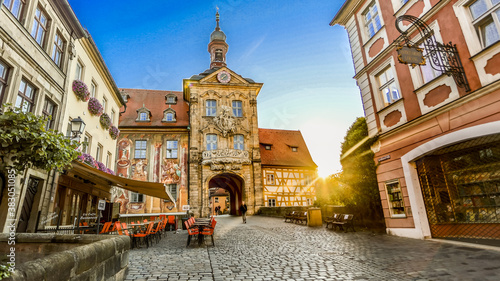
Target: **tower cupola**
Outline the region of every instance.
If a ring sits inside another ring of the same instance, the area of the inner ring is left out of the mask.
[[[217,10],[216,17],[216,26],[215,30],[211,33],[210,40],[208,47],[208,51],[211,57],[211,61],[210,68],[218,68],[226,66],[226,54],[228,49],[228,45],[225,41],[227,36],[220,30],[219,23],[219,13]]]

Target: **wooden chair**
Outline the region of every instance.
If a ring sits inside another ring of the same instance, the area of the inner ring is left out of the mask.
[[[196,227],[191,228],[187,221],[185,221],[185,225],[188,232],[188,238],[186,247],[188,247],[191,241],[191,237],[194,235],[199,235],[199,229]]]
[[[203,227],[201,234],[203,235],[207,235],[211,236],[212,242],[213,247],[214,245],[214,236],[213,238],[214,231],[217,221],[213,220],[212,220],[211,224],[212,225]]]

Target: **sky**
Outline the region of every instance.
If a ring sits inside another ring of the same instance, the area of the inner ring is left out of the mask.
[[[208,46],[210,35],[216,26],[215,17],[216,9],[219,8],[221,29],[226,35],[229,48],[226,58],[227,67],[242,76],[264,84],[257,99],[259,128],[300,130],[322,177],[341,171],[340,147],[347,130],[356,118],[364,115],[359,90],[354,79],[354,69],[347,34],[343,27],[328,25],[345,1],[337,0],[260,0],[148,1],[126,1],[68,0],[84,28],[90,32],[119,88],[133,88],[182,91],[182,80],[209,68],[210,60]]]

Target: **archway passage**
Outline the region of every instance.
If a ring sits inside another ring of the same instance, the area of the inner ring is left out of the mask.
[[[228,191],[230,195],[230,215],[239,215],[239,207],[242,201],[242,192],[244,184],[243,179],[239,176],[234,174],[228,173],[223,173],[212,178],[209,182],[209,188],[222,188]]]

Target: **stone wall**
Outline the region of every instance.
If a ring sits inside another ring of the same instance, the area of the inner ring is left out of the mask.
[[[15,253],[16,257],[16,269],[10,278],[4,279],[13,281],[24,280],[36,281],[43,280],[51,280],[56,281],[61,280],[122,280],[127,276],[130,245],[130,238],[126,236],[94,235],[80,235],[40,234],[21,233],[16,235]],[[0,252],[8,253],[11,246],[7,245],[8,234],[0,234]]]

